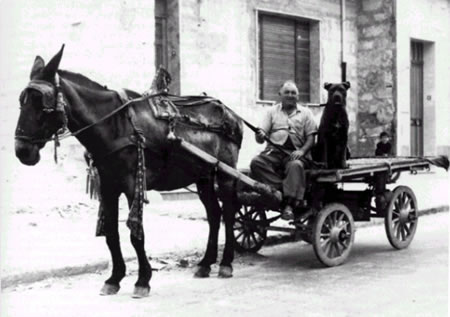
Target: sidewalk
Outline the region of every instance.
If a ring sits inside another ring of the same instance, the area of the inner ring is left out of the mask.
[[[95,231],[98,203],[78,194],[75,196],[78,202],[65,205],[56,205],[47,213],[22,211],[18,210],[14,214],[2,215],[1,272],[2,288],[19,283],[36,281],[51,277],[62,276],[91,272],[107,268],[110,258],[109,252],[103,237],[95,237]],[[144,219],[147,255],[154,259],[166,259],[171,258],[177,261],[193,254],[202,256],[206,246],[208,231],[208,227],[202,205],[198,200],[167,202],[150,195],[150,204],[145,206]],[[388,185],[391,189],[399,185],[406,185],[412,188],[416,195],[420,210],[446,211],[449,204],[448,192],[450,185],[449,173],[441,169],[432,168],[431,172],[414,175],[404,172],[396,184]],[[125,200],[121,198],[120,224],[121,243],[124,256],[127,260],[135,258],[135,253],[129,240],[129,231],[125,224],[128,211],[125,204]],[[350,184],[347,188],[364,188],[364,185]],[[224,239],[224,231],[222,226],[220,233],[220,244]]]

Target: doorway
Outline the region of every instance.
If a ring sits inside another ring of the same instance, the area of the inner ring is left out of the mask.
[[[424,96],[424,47],[423,42],[411,41],[411,50],[410,57],[411,55],[410,89],[410,128],[411,155],[416,156],[423,156],[424,152],[423,139],[424,139],[423,122]]]

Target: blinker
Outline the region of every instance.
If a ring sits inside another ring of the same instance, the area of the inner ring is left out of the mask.
[[[39,92],[42,94],[42,98],[43,111],[47,113],[54,111],[56,107],[55,92],[55,87],[51,83],[41,80],[32,80],[28,85],[22,92],[20,98],[21,103],[23,104],[27,102],[28,94],[27,92],[30,90],[34,90]]]

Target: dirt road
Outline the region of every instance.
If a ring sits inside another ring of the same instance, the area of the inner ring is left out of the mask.
[[[151,297],[137,301],[130,297],[136,277],[136,267],[129,264],[128,276],[123,280],[120,294],[109,297],[102,297],[97,294],[108,272],[80,276],[67,279],[54,279],[2,291],[1,316],[181,316],[389,316],[447,316],[448,302],[448,212],[421,217],[415,239],[409,249],[395,252],[387,242],[383,226],[364,228],[357,231],[354,248],[348,262],[339,267],[325,269],[318,263],[310,246],[298,242],[263,248],[259,254],[240,257],[235,261],[235,277],[227,280],[216,278],[217,268],[213,269],[211,279],[193,279],[191,267],[183,269],[173,264],[153,274]]]

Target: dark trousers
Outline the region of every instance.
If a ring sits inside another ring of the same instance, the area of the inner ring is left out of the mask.
[[[271,185],[282,190],[284,199],[296,201],[304,199],[304,197],[306,186],[306,178],[305,169],[310,167],[309,161],[306,159],[290,161],[288,156],[276,150],[266,150],[258,155],[250,163],[251,177],[260,182]]]

